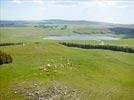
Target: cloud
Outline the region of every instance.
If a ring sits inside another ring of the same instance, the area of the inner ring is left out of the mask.
[[[116,5],[121,1],[117,0],[108,0],[110,1],[106,0],[93,0],[93,2],[102,6],[112,6]]]
[[[32,3],[40,5],[43,5],[44,4],[43,0],[12,0],[12,3],[20,4],[23,3]]]
[[[81,5],[85,4],[86,6],[95,5],[93,6],[106,7],[118,7],[123,8],[132,7],[134,5],[134,1],[130,0],[12,0],[12,2],[17,4],[26,3],[32,3],[38,5],[45,5],[43,4],[47,5],[46,4],[58,6],[60,5],[61,6],[68,6]]]
[[[12,0],[13,4],[14,3],[20,4],[21,2],[21,0]]]
[[[60,0],[62,1],[52,1],[51,3],[56,5],[67,6],[78,5],[79,1],[76,0],[72,1],[68,0],[69,1],[64,1]]]
[[[31,2],[39,4],[43,4],[43,0],[31,0]]]
[[[88,7],[92,6],[93,5],[99,7],[112,7],[116,8],[114,7],[119,8],[124,8],[122,9],[130,7],[134,7],[133,4],[134,6],[134,1],[130,0],[48,0],[51,1],[53,2],[51,3],[57,6],[59,5],[62,6],[76,6],[83,5],[83,4]],[[47,1],[47,0],[43,0],[46,1]]]
[[[79,4],[83,4],[88,7],[92,5],[98,7],[107,7],[118,8],[116,7],[120,8],[123,8],[134,7],[133,4],[134,6],[134,1],[130,0],[84,0],[83,2],[80,0],[79,0]],[[80,1],[81,1],[81,2],[80,3]]]

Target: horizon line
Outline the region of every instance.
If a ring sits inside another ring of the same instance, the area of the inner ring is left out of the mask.
[[[114,23],[111,22],[99,21],[90,20],[78,19],[77,20],[73,19],[16,19],[18,20],[14,19],[0,19],[0,21],[39,21],[52,20],[56,20],[69,21],[80,21],[93,22],[103,23],[107,24],[111,24],[124,25],[134,25],[134,23],[116,23],[112,22]]]

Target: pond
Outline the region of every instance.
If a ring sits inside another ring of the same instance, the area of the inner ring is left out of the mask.
[[[78,34],[76,35],[62,36],[47,36],[42,39],[47,40],[119,40],[119,38],[116,38],[111,36],[97,35],[92,35],[82,34]]]

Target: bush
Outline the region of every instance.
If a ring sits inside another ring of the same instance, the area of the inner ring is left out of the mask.
[[[3,53],[5,52],[0,51],[0,65],[3,64],[7,64],[12,62],[12,58],[9,54]]]

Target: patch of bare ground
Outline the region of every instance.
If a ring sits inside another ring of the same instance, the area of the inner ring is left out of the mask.
[[[25,98],[23,99],[26,100],[79,100],[79,97],[80,91],[79,91],[76,89],[68,88],[70,87],[54,84],[53,84],[47,87],[46,88],[42,86],[39,84],[33,84],[29,86],[19,85],[21,84],[17,85],[14,88],[13,86],[12,92],[15,94],[20,95]]]

